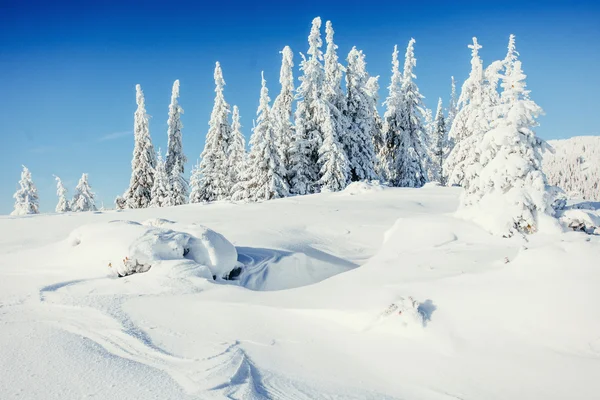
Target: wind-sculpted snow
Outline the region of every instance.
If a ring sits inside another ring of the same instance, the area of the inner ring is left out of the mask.
[[[477,400],[482,399],[595,399],[600,391],[600,320],[595,318],[599,295],[600,236],[570,231],[500,239],[470,222],[453,218],[460,189],[429,186],[418,189],[388,189],[350,196],[332,193],[247,204],[222,203],[112,212],[0,218],[0,398],[53,399],[111,398],[176,400],[209,399],[345,399]],[[126,255],[153,264],[149,271],[118,278],[107,263],[120,262]],[[243,268],[234,282],[222,279],[222,273],[234,267]],[[596,213],[591,203],[570,210]]]

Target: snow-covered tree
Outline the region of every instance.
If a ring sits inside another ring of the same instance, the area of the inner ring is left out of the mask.
[[[375,157],[374,161],[375,171],[378,179],[381,179],[382,175],[382,167],[380,157],[385,141],[383,131],[383,121],[378,111],[377,107],[379,99],[379,76],[374,77],[369,77],[366,87],[368,93],[371,101],[374,124],[372,131],[373,145]]]
[[[320,154],[319,164],[322,165],[320,172],[321,177],[318,183],[323,191],[338,191],[342,190],[346,187],[349,180],[350,169],[344,148],[338,139],[337,135],[339,130],[335,128],[335,124],[340,122],[329,116],[325,120],[325,124],[323,128],[324,132],[324,140],[319,152]]]
[[[535,136],[533,129],[537,124],[536,119],[542,112],[541,108],[530,99],[520,61],[511,61],[502,78],[502,102],[497,111],[498,119],[494,124],[494,128],[485,134],[479,146],[481,167],[476,177],[470,181],[461,199],[461,213],[483,224],[494,233],[506,236],[511,236],[518,232],[523,233],[535,233],[539,226],[539,217],[543,214],[553,215],[551,198],[546,182],[546,178],[541,168],[543,142]]]
[[[58,213],[62,213],[70,211],[70,206],[69,202],[66,197],[67,190],[64,186],[61,179],[57,176],[54,177],[57,183],[57,191],[58,201],[55,210]]]
[[[474,165],[478,165],[479,152],[478,148],[483,136],[489,129],[489,110],[484,109],[484,77],[483,64],[478,53],[481,48],[474,36],[473,44],[468,46],[472,50],[471,69],[470,75],[463,84],[458,103],[459,111],[454,119],[449,134],[449,139],[453,142],[453,147],[445,162],[444,168],[447,174],[448,184],[464,186],[464,182],[467,168]],[[471,168],[472,173],[475,171]]]
[[[76,187],[76,191],[74,196],[71,202],[71,210],[76,212],[91,211],[96,211],[97,209],[95,205],[94,195],[88,182],[88,173],[83,173]]]
[[[214,76],[216,88],[215,89],[216,94],[209,124],[209,129],[206,138],[205,147],[201,155],[201,161],[199,167],[200,178],[199,195],[202,201],[211,201],[227,199],[229,197],[232,187],[228,168],[229,164],[228,161],[229,145],[231,138],[231,127],[229,123],[228,116],[230,112],[229,106],[226,102],[223,93],[225,83],[219,61],[215,68]]]
[[[274,102],[271,112],[273,119],[273,126],[276,137],[277,147],[280,153],[280,157],[286,169],[286,181],[289,177],[289,172],[290,166],[289,153],[293,138],[294,132],[292,121],[292,106],[294,99],[293,57],[293,53],[290,47],[286,46],[281,52],[282,56],[282,61],[279,81],[281,85],[281,90]]]
[[[434,181],[444,185],[446,184],[443,167],[444,160],[446,155],[448,146],[447,141],[446,125],[443,113],[442,103],[442,99],[439,97],[437,109],[433,125],[433,143],[432,160],[429,177],[430,181]]]
[[[181,121],[181,115],[184,112],[178,102],[180,86],[179,80],[176,80],[173,85],[172,91],[171,102],[169,106],[168,131],[168,144],[166,156],[166,163],[165,165],[167,177],[172,175],[173,168],[176,162],[179,161],[180,170],[180,174],[184,174],[184,165],[187,160],[183,152],[182,141],[182,131],[183,125]]]
[[[449,132],[452,126],[452,124],[458,112],[458,107],[457,102],[458,100],[456,94],[456,86],[454,76],[451,76],[451,92],[448,109],[448,115],[446,119],[446,125],[447,123],[446,131]]]
[[[174,205],[172,196],[171,183],[166,170],[166,164],[162,157],[159,149],[157,156],[157,162],[154,175],[154,182],[151,193],[152,195],[152,199],[150,205],[152,207],[168,207]]]
[[[395,44],[392,56],[392,73],[391,82],[388,88],[388,95],[384,103],[386,109],[384,114],[382,135],[383,143],[377,155],[378,159],[379,171],[381,178],[393,184],[398,183],[398,161],[397,159],[401,136],[400,128],[403,98],[402,95],[402,75],[399,69],[398,48]]]
[[[32,180],[31,174],[27,167],[24,166],[21,174],[21,178],[19,182],[19,188],[12,197],[15,199],[14,209],[11,213],[11,215],[39,214],[39,199],[37,190]]]
[[[312,22],[312,27],[308,38],[309,44],[308,59],[301,54],[303,59],[300,66],[303,75],[299,78],[301,83],[297,90],[296,99],[298,100],[295,115],[295,124],[294,135],[289,154],[290,169],[289,174],[292,193],[300,195],[317,192],[318,188],[317,184],[319,173],[319,150],[323,141],[323,131],[324,121],[329,110],[323,99],[324,77],[324,71],[322,63],[323,57],[321,49],[322,45],[320,33],[321,19],[317,16]]]
[[[192,170],[190,181],[190,188],[189,203],[199,203],[203,201],[201,190],[201,174],[200,169],[198,163]]]
[[[132,173],[129,187],[123,196],[126,202],[127,208],[144,208],[149,206],[151,199],[151,190],[153,185],[154,175],[154,169],[156,165],[156,155],[151,140],[149,129],[149,118],[146,112],[144,96],[140,84],[136,85],[136,101],[138,106],[134,116],[134,148],[132,162]]]
[[[392,182],[395,186],[406,187],[420,187],[427,181],[426,166],[428,162],[428,156],[425,145],[426,138],[422,120],[423,108],[422,96],[414,80],[416,77],[412,70],[416,65],[416,59],[414,55],[414,47],[415,39],[410,39],[406,52],[401,90],[402,101],[399,125],[401,138],[399,147],[396,151],[396,180]]]
[[[241,131],[240,116],[238,107],[234,105],[232,115],[232,136],[229,148],[229,153],[228,160],[229,164],[228,168],[232,185],[234,185],[243,179],[243,175],[245,168],[246,157],[245,140]]]
[[[170,183],[171,187],[171,192],[172,204],[175,206],[182,205],[187,203],[188,195],[188,184],[187,182],[180,172],[181,168],[179,164],[180,160],[176,160],[173,169],[169,178]]]
[[[285,177],[285,170],[277,146],[276,138],[270,113],[268,90],[263,73],[259,107],[257,111],[258,118],[250,141],[250,152],[248,156],[247,167],[244,174],[244,180],[234,186],[232,200],[258,201],[274,199],[284,197],[290,193]]]
[[[126,202],[123,196],[117,196],[114,201],[116,211],[117,210],[122,210],[126,208]]]
[[[367,86],[369,82],[369,76],[367,72],[364,54],[354,47],[349,53],[347,59],[348,63],[346,76],[347,98],[346,114],[349,125],[346,133],[341,136],[341,142],[343,143],[349,166],[349,177],[351,181],[368,180],[376,179],[375,167],[374,134],[377,130],[373,104],[373,96],[372,89]]]

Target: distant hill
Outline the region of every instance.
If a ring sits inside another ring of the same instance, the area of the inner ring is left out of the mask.
[[[570,197],[600,201],[600,136],[584,136],[558,140],[552,140],[548,142],[555,150],[554,154],[546,151],[543,161],[543,169],[546,174],[550,184],[561,187]]]

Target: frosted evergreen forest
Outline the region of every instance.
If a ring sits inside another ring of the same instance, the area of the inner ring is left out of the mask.
[[[428,182],[464,188],[459,214],[474,220],[483,215],[494,214],[496,222],[485,222],[489,230],[509,236],[516,232],[537,232],[538,215],[554,216],[556,206],[564,202],[566,195],[587,200],[600,200],[597,147],[581,145],[565,153],[561,142],[550,145],[535,135],[536,119],[544,112],[530,96],[514,35],[509,35],[506,58],[485,64],[478,54],[482,46],[475,37],[468,47],[471,52],[470,74],[459,90],[452,76],[449,83],[450,100],[445,106],[440,96],[434,109],[428,108],[419,90],[416,72],[415,39],[410,39],[402,58],[398,46],[394,47],[391,59],[391,75],[385,97],[380,97],[380,77],[368,75],[365,53],[353,47],[345,58],[338,55],[332,22],[325,22],[325,43],[322,36],[322,21],[318,16],[312,22],[306,54],[299,53],[298,70],[294,70],[294,52],[287,46],[282,49],[279,91],[273,101],[263,75],[258,107],[248,147],[241,129],[239,108],[227,103],[223,69],[218,61],[214,68],[215,96],[204,148],[200,155],[200,162],[188,173],[183,169],[187,159],[183,149],[181,116],[184,110],[179,103],[180,81],[174,81],[168,113],[168,145],[164,155],[153,147],[143,90],[140,85],[136,86],[137,109],[134,115],[134,145],[129,188],[114,200],[115,209],[135,209],[227,200],[253,202],[315,193],[341,191],[352,182],[375,181],[384,186],[419,188]],[[58,176],[56,212],[97,210],[87,174],[83,174],[71,200],[67,200],[67,190]],[[13,215],[39,213],[38,197],[30,170],[24,167],[16,194]],[[294,73],[299,74],[299,87],[294,86]],[[384,108],[383,116],[377,111],[380,102]]]

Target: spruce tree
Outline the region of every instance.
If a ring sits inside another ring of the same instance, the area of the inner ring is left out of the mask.
[[[456,93],[456,86],[454,76],[451,76],[451,93],[449,103],[448,112],[448,116],[446,120],[447,128],[446,126],[446,131],[449,132],[451,128],[453,122],[458,112],[457,100]]]
[[[146,112],[144,96],[140,84],[136,85],[136,101],[138,106],[134,116],[134,148],[132,162],[132,173],[129,187],[123,196],[126,202],[126,208],[144,208],[149,206],[151,199],[151,191],[153,184],[154,176],[153,176],[156,165],[156,157],[151,140],[149,129],[149,118]]]
[[[341,191],[346,187],[349,180],[350,169],[344,148],[337,136],[339,129],[335,129],[335,124],[340,122],[330,116],[325,119],[324,130],[324,140],[319,152],[320,155],[319,164],[322,165],[320,172],[321,177],[318,183],[322,190],[327,191]]]
[[[433,125],[433,147],[431,168],[430,170],[431,174],[429,177],[430,181],[434,181],[444,185],[446,184],[445,173],[443,165],[447,150],[447,142],[446,123],[444,118],[441,98],[439,97],[437,109]]]
[[[475,179],[469,182],[461,199],[461,212],[469,214],[472,209],[476,210],[474,219],[488,219],[491,214],[497,224],[489,229],[494,233],[508,237],[518,233],[535,233],[539,226],[539,215],[544,214],[552,215],[553,211],[551,206],[552,200],[547,188],[546,178],[541,168],[543,142],[535,136],[533,129],[537,124],[536,119],[542,112],[541,108],[530,99],[520,61],[515,58],[508,61],[502,78],[502,87],[501,104],[497,106],[496,114],[498,118],[494,123],[493,129],[486,133],[479,145],[480,161],[481,166]],[[509,51],[512,45],[514,55],[514,37],[510,36]]]
[[[21,179],[19,182],[19,188],[12,197],[15,199],[14,209],[10,214],[16,216],[20,215],[35,214],[39,214],[39,199],[37,190],[32,180],[31,174],[27,167],[24,166],[21,174]]]
[[[473,44],[468,46],[472,50],[471,73],[463,85],[458,103],[459,111],[454,119],[449,134],[449,138],[452,142],[453,146],[445,162],[445,168],[448,180],[447,184],[464,186],[467,167],[478,164],[479,153],[478,146],[484,134],[489,130],[488,111],[484,107],[484,77],[483,64],[478,53],[481,47],[474,36]]]
[[[76,191],[71,203],[71,210],[75,212],[92,211],[97,211],[95,204],[94,195],[88,182],[88,173],[83,173],[76,187]]]
[[[200,169],[198,164],[193,167],[190,179],[190,189],[189,202],[190,204],[203,202],[201,190],[201,174]]]
[[[180,160],[176,160],[173,169],[169,178],[170,183],[171,187],[171,197],[172,205],[177,206],[182,205],[187,203],[188,195],[188,183],[179,171],[181,171]]]
[[[370,99],[374,122],[371,135],[373,139],[375,173],[377,175],[377,179],[382,179],[382,165],[380,157],[385,141],[383,131],[383,121],[378,111],[377,106],[379,99],[378,91],[379,93],[379,76],[374,77],[369,77],[366,87]]]
[[[168,144],[166,156],[166,162],[165,166],[167,175],[169,176],[173,175],[173,168],[176,162],[179,161],[180,170],[180,174],[184,174],[184,165],[187,160],[183,152],[182,141],[182,131],[183,125],[181,121],[181,114],[183,114],[183,110],[178,102],[180,87],[180,83],[178,79],[173,83],[171,102],[169,106],[169,117],[167,122],[168,126]]]
[[[233,185],[234,185],[243,179],[243,175],[245,168],[246,157],[245,142],[241,129],[239,110],[237,106],[233,106],[232,121],[232,136],[231,143],[229,147],[229,153],[228,160],[229,164],[228,169],[230,173],[230,179]]]
[[[163,159],[159,149],[157,156],[157,163],[154,176],[154,182],[151,193],[152,193],[152,199],[150,205],[152,207],[168,207],[173,205],[173,197],[170,179],[167,174],[165,161]]]
[[[214,76],[216,88],[215,89],[216,94],[209,124],[209,128],[206,138],[205,147],[201,155],[201,161],[199,167],[200,178],[199,195],[202,200],[206,202],[227,199],[229,196],[232,188],[228,166],[228,161],[229,145],[231,138],[231,127],[229,123],[228,116],[230,112],[229,106],[226,102],[223,93],[225,83],[219,61],[215,68]]]
[[[401,109],[399,125],[401,138],[396,157],[396,180],[392,182],[395,186],[406,187],[421,187],[427,180],[426,167],[428,160],[428,156],[425,145],[426,138],[422,121],[423,105],[422,101],[423,97],[420,93],[418,87],[414,81],[416,77],[413,72],[416,62],[414,55],[414,46],[415,40],[410,39],[406,52],[401,91]]]
[[[393,185],[397,185],[399,179],[398,162],[398,150],[401,144],[401,130],[400,126],[402,115],[402,76],[399,69],[398,49],[395,45],[392,57],[392,75],[390,84],[388,87],[388,95],[384,103],[386,109],[384,114],[383,123],[383,131],[382,136],[383,140],[383,144],[378,154],[379,173],[382,179]]]
[[[346,133],[341,138],[349,164],[349,177],[351,181],[370,180],[378,178],[375,172],[375,153],[373,144],[376,125],[374,114],[373,99],[371,91],[367,86],[369,78],[363,53],[354,47],[350,52],[347,58],[348,64],[346,76],[347,98],[346,114],[349,125]]]
[[[303,195],[318,191],[319,160],[319,149],[323,141],[323,127],[325,118],[329,110],[323,99],[324,73],[322,62],[323,56],[321,51],[322,43],[320,34],[321,20],[318,16],[313,20],[310,34],[308,38],[309,44],[308,59],[301,54],[303,59],[299,67],[303,74],[300,78],[301,83],[297,90],[296,99],[298,100],[295,115],[295,127],[293,140],[290,150],[290,189],[293,194]]]
[[[281,159],[286,169],[286,180],[289,181],[290,161],[289,154],[294,134],[294,130],[292,122],[292,107],[294,99],[293,59],[293,53],[288,45],[281,51],[282,57],[282,61],[279,80],[281,87],[280,93],[276,98],[272,106],[273,126],[275,132],[277,144]]]
[[[57,183],[57,191],[58,201],[55,210],[58,213],[62,213],[70,211],[70,206],[69,202],[66,197],[67,191],[63,184],[61,179],[57,176],[54,177]]]
[[[270,112],[268,91],[263,73],[259,107],[257,111],[258,118],[250,141],[250,151],[244,176],[244,180],[234,185],[232,200],[258,201],[274,199],[284,197],[289,194],[289,189],[285,179],[285,170],[278,151],[274,129]]]

